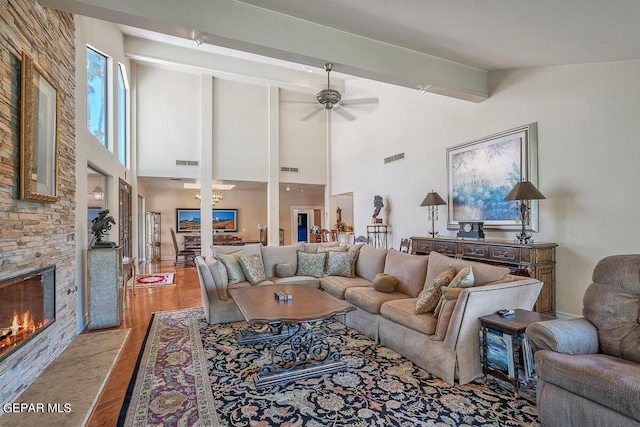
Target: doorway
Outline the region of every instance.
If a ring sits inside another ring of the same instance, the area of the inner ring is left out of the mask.
[[[297,242],[308,242],[309,236],[309,214],[306,212],[298,212],[297,217]]]
[[[119,183],[119,229],[120,245],[122,249],[122,253],[123,257],[130,258],[132,257],[132,241],[131,237],[132,209],[132,195],[131,186],[120,178]]]

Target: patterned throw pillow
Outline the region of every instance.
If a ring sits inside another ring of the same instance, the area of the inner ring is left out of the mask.
[[[246,281],[246,278],[239,263],[238,258],[239,255],[244,255],[244,252],[242,250],[229,254],[217,254],[218,259],[222,262],[225,267],[227,271],[228,280],[228,284],[233,284],[242,282]]]
[[[420,314],[427,313],[435,309],[441,296],[441,288],[447,286],[456,275],[456,271],[455,267],[449,267],[434,279],[430,282],[425,283],[425,286],[419,295],[416,303],[415,314]]]
[[[300,276],[307,276],[319,278],[324,274],[326,257],[327,253],[326,252],[314,253],[308,253],[298,250],[297,255],[298,268],[297,275]]]
[[[468,266],[461,269],[447,287],[452,288],[456,287],[463,288],[472,287],[475,280],[473,270],[471,266]]]
[[[251,284],[254,285],[263,281],[267,279],[261,255],[254,254],[249,256],[243,255],[238,255],[238,260],[244,274],[244,275]]]
[[[355,262],[358,256],[359,252],[351,252],[329,251],[328,254],[326,275],[331,276],[339,276],[351,278],[355,276]]]
[[[288,263],[283,263],[285,264],[276,264],[275,269],[276,267],[276,273],[277,277],[282,278],[290,277],[294,276],[295,272],[292,265]]]
[[[373,282],[373,286],[376,290],[381,292],[390,293],[394,291],[398,284],[398,279],[394,276],[389,274],[383,273],[378,273],[375,277]]]

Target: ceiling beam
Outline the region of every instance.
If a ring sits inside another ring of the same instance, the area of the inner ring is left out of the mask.
[[[234,0],[39,0],[43,6],[49,7],[116,23],[145,29],[192,40],[199,33],[207,43],[319,68],[326,62],[334,62],[336,71],[356,76],[411,88],[425,87],[427,91],[479,103],[488,97],[487,71],[314,23]]]

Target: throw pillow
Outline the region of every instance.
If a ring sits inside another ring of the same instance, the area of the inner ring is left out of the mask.
[[[426,282],[424,288],[419,295],[416,303],[415,314],[421,314],[433,311],[436,307],[441,295],[441,288],[447,286],[456,275],[456,271],[455,267],[449,267],[430,282]]]
[[[276,267],[276,273],[277,277],[282,278],[290,277],[294,276],[295,272],[292,265],[288,263],[283,263],[285,264],[276,264],[275,269]]]
[[[252,285],[259,283],[267,279],[264,268],[263,262],[261,256],[256,254],[248,256],[241,254],[238,258],[239,263],[246,278]]]
[[[326,275],[331,276],[338,276],[351,278],[355,276],[355,262],[358,256],[359,252],[346,252],[346,245],[343,251],[336,251],[332,250],[328,252]]]
[[[246,281],[246,278],[239,263],[238,258],[239,255],[244,255],[244,252],[242,250],[229,254],[223,254],[221,253],[217,255],[218,259],[222,262],[225,267],[227,271],[228,280],[228,284],[233,284],[242,282]]]
[[[308,253],[299,250],[297,254],[298,267],[297,276],[309,276],[319,278],[324,274],[326,257],[327,253],[326,252],[312,253]]]
[[[394,276],[389,274],[383,273],[378,273],[375,277],[373,282],[373,286],[376,290],[381,292],[390,293],[395,290],[398,283],[398,279]]]
[[[452,288],[462,288],[473,287],[475,279],[474,276],[473,269],[470,265],[461,269],[456,275],[447,287]]]

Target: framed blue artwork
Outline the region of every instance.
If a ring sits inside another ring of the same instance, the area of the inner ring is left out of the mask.
[[[458,229],[460,221],[484,221],[484,228],[516,229],[522,226],[516,221],[520,214],[514,201],[504,201],[505,197],[515,184],[523,180],[529,181],[537,186],[537,122],[479,139],[447,149],[448,211],[448,219],[447,228]],[[538,220],[538,208],[537,201],[532,201],[528,228],[537,232]]]
[[[238,209],[212,209],[212,227],[214,231],[238,232]],[[200,209],[186,209],[178,208],[176,211],[176,232],[199,232],[201,228],[201,218]]]

